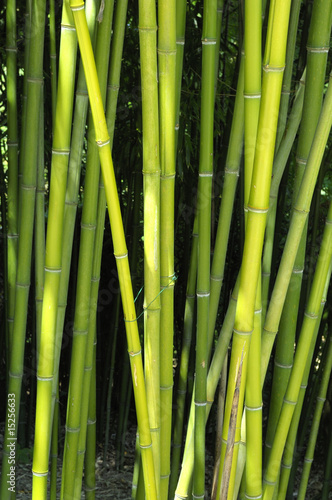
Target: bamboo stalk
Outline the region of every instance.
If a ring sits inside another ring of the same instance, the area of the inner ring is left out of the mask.
[[[243,348],[244,352],[243,370],[240,393],[237,429],[240,429],[240,420],[242,416],[244,389],[246,378],[248,352],[253,324],[257,285],[260,271],[260,265],[268,204],[279,106],[285,55],[290,2],[281,2],[277,0],[270,8],[267,40],[264,61],[264,67],[261,104],[258,128],[253,172],[249,199],[245,241],[241,270],[240,286],[234,331],[228,388],[226,403],[223,437],[227,443],[228,428],[235,381],[236,370]],[[235,468],[230,481],[234,482]],[[221,465],[223,462],[224,446],[222,450]],[[230,488],[230,495],[232,495],[234,484]],[[236,467],[236,456],[233,461]],[[237,446],[235,452],[239,451]]]
[[[43,75],[42,68],[45,10],[45,1],[33,1],[32,8],[32,15],[30,49],[30,61],[27,73],[27,127],[25,133],[26,143],[29,147],[24,151],[24,164],[20,189],[19,234],[16,281],[15,302],[15,310],[12,337],[12,345],[16,347],[11,349],[10,354],[8,386],[8,397],[5,404],[6,412],[6,423],[4,439],[1,490],[1,497],[5,500],[11,498],[11,492],[8,488],[7,480],[10,470],[10,451],[16,443],[19,418],[19,409],[21,397],[21,386],[23,374],[25,341],[30,283],[31,261],[33,234],[35,206],[36,176],[39,150],[38,145],[40,110],[42,99],[42,82]],[[13,423],[13,414],[15,426],[10,429],[8,423],[8,417]]]
[[[111,227],[115,254],[119,276],[126,328],[132,374],[140,435],[140,445],[142,449],[143,467],[146,489],[147,500],[158,498],[156,492],[154,467],[151,444],[151,438],[148,420],[147,404],[140,345],[137,326],[126,247],[119,203],[116,187],[105,117],[103,111],[93,54],[83,9],[85,5],[79,0],[71,2],[86,78],[90,100],[96,131],[96,137],[99,148],[100,158],[106,193],[107,204],[110,215]]]
[[[173,372],[174,286],[174,205],[175,170],[175,112],[176,90],[175,84],[176,72],[176,0],[158,0],[158,9],[159,28],[158,37],[159,91],[160,132],[160,163],[161,167],[160,190],[160,282],[162,293],[160,297],[161,312],[160,319],[160,350],[162,354],[160,358],[160,407],[162,411],[160,422],[160,448],[162,452],[160,456],[160,498],[167,500],[170,474],[170,456],[172,421]]]
[[[211,202],[213,167],[213,141],[214,119],[214,95],[216,35],[216,20],[217,0],[205,0],[203,11],[202,54],[201,118],[199,171],[197,212],[198,220],[198,257],[197,280],[197,320],[196,343],[195,382],[195,393],[194,397],[195,411],[194,442],[194,470],[193,495],[197,498],[203,498],[205,490],[205,435],[206,403],[206,387],[208,356],[208,338],[210,283],[210,256],[211,234]]]
[[[144,319],[144,362],[147,397],[150,403],[148,407],[156,481],[157,494],[159,497],[160,485],[160,295],[160,168],[159,135],[158,93],[157,78],[157,36],[156,5],[153,0],[144,1],[139,0],[139,32],[141,71],[142,103],[143,162],[144,223],[144,306],[145,310]]]
[[[46,241],[45,274],[40,349],[38,358],[37,381],[37,393],[34,452],[33,459],[33,498],[44,499],[47,494],[47,479],[53,415],[52,390],[54,375],[56,327],[59,289],[61,272],[63,223],[70,141],[73,94],[76,58],[76,36],[71,26],[72,20],[68,2],[63,4],[62,33],[60,49],[59,85],[52,154],[52,162],[47,234]]]
[[[319,311],[331,263],[332,251],[332,204],[331,202],[326,223],[316,269],[307,306],[295,355],[293,367],[285,395],[284,401],[275,435],[275,438],[272,446],[270,458],[266,469],[263,500],[272,499],[275,486],[279,470],[281,459],[290,425],[294,412],[309,353],[309,349],[316,326],[317,320],[319,316]],[[330,85],[329,92],[332,87]]]

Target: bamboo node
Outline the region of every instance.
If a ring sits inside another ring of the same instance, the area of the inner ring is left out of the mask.
[[[296,406],[297,402],[298,401],[293,401],[289,400],[285,397],[284,396],[284,400],[283,400],[285,404],[287,404],[291,405]]]
[[[264,483],[271,486],[275,486],[276,485],[276,481],[271,481],[265,478],[263,480]]]
[[[163,49],[158,48],[157,50],[158,54],[172,55],[176,55],[176,48],[175,50],[171,50]]]
[[[165,480],[169,478],[170,476],[170,474],[165,474],[167,475],[160,475],[160,479],[162,480],[165,479]]]
[[[304,166],[306,166],[307,162],[307,159],[297,156],[296,157],[296,162]]]
[[[138,26],[138,30],[141,31],[152,32],[156,32],[157,30],[157,26],[149,27],[144,27]]]
[[[211,177],[213,176],[213,172],[199,172],[199,177]]]
[[[309,464],[313,463],[314,458],[313,460],[313,458],[309,458],[305,457],[304,460],[304,462],[311,463]]]
[[[214,38],[205,38],[203,39],[202,40],[202,44],[205,45],[216,45],[216,39]]]
[[[37,472],[32,469],[32,474],[37,477],[44,477],[48,475],[48,471],[42,472]]]
[[[192,498],[197,499],[204,499],[204,495],[205,497],[204,493],[203,495],[195,495],[193,492],[192,497]]]
[[[59,150],[59,149],[52,148],[52,156],[53,154],[58,155],[62,155],[69,156],[70,152],[70,150],[68,149],[63,149]]]
[[[257,496],[251,496],[246,493],[245,496],[246,499],[251,500],[261,499],[262,497],[262,495],[261,494]]]
[[[291,271],[295,274],[303,274],[304,269],[302,268],[293,268],[293,271]]]
[[[61,30],[74,31],[76,31],[75,26],[66,24],[61,24]],[[72,10],[79,10],[81,9],[77,8],[71,7]]]
[[[151,443],[147,445],[144,445],[140,443],[139,445],[141,449],[147,449],[152,447],[152,444]]]
[[[52,382],[53,380],[53,376],[49,376],[49,377],[42,376],[37,374],[36,378],[37,378],[38,381],[45,382]]]
[[[96,140],[96,143],[98,147],[102,147],[110,143],[110,138],[107,139],[103,141],[104,140]]]
[[[247,405],[245,405],[245,409],[250,412],[252,412],[261,411],[263,407],[263,405],[261,405],[257,407],[251,407]]]
[[[184,46],[185,44],[185,39],[178,39],[177,41],[176,39],[176,44],[179,45],[180,45]]]
[[[307,45],[307,47],[306,48],[309,53],[328,53],[329,51],[329,47],[314,47]]]
[[[291,464],[289,465],[282,462],[281,467],[281,468],[289,470],[293,467],[292,466]]]
[[[318,395],[317,400],[322,402],[325,403],[326,399],[327,398],[319,397]]]
[[[134,357],[140,355],[141,355],[141,350],[140,350],[136,352],[130,351],[128,351],[128,353],[130,357]]]
[[[279,363],[275,358],[274,363],[274,365],[280,368],[287,369],[291,369],[293,365],[294,364],[285,365],[281,363]]]
[[[206,407],[207,403],[206,401],[202,402],[200,402],[196,400],[194,402],[195,406],[202,407]]]
[[[196,293],[197,297],[208,297],[210,296],[210,292],[198,292]]]
[[[77,5],[71,5],[71,9],[72,11],[76,11],[83,10],[84,8],[84,3],[82,2],[81,4]]]
[[[239,335],[246,336],[250,336],[252,334],[253,330],[247,331],[241,331],[234,328],[233,329],[234,333],[238,334]]]
[[[80,432],[80,426],[78,427],[72,428],[74,427],[70,427],[66,425],[65,428],[66,432],[76,433]]]
[[[172,385],[164,386],[160,386],[160,390],[164,391],[171,390],[172,390],[173,386],[173,383]]]
[[[12,378],[20,379],[22,378],[22,374],[14,374],[13,372],[9,371],[9,377]]]
[[[120,259],[127,258],[128,257],[128,253],[127,252],[123,254],[114,254],[114,255],[116,259]]]
[[[276,67],[270,66],[268,65],[270,64],[265,64],[267,65],[263,65],[263,71],[268,72],[280,73],[284,72],[285,66],[279,66],[281,67],[275,66]]]
[[[243,97],[246,99],[259,99],[261,98],[261,94],[260,92],[258,93],[243,93]]]
[[[263,214],[268,212],[268,208],[264,209],[266,208],[256,208],[252,207],[249,205],[248,204],[247,210],[250,212],[255,213],[259,213]]]
[[[226,167],[225,169],[225,173],[234,175],[234,174],[238,176],[239,178],[239,169],[235,170],[229,169],[231,168]]]
[[[304,314],[307,318],[316,320],[318,317],[319,316],[315,313],[305,312]]]

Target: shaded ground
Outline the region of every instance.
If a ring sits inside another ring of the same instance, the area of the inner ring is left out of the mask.
[[[135,426],[132,426],[126,437],[127,446],[125,452],[123,470],[117,471],[115,460],[115,449],[112,443],[105,463],[103,464],[102,451],[99,447],[96,463],[96,499],[131,500],[131,488],[134,462],[135,440]],[[32,458],[30,450],[22,450],[19,455],[20,459],[16,471],[17,499],[26,500],[31,500],[32,494],[32,478],[31,474]],[[306,497],[307,500],[320,500],[323,483],[323,472],[322,461],[319,461],[320,451],[318,450],[313,464]],[[207,483],[210,487],[213,465],[213,456],[209,453],[207,455]],[[58,490],[60,498],[61,471],[61,462],[59,459],[58,476]],[[2,450],[3,434],[3,425],[1,425],[0,444]],[[329,498],[332,499],[332,486]],[[297,491],[293,495],[295,500],[297,496]],[[85,498],[84,492],[81,499]],[[205,497],[210,499],[210,494]],[[299,476],[301,476],[301,470],[299,470]]]

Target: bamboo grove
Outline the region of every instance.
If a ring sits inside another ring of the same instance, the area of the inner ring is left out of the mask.
[[[110,447],[115,450],[116,468],[121,471],[128,444],[128,428],[137,427],[130,498],[153,500],[210,498],[214,500],[331,498],[332,486],[332,318],[330,281],[332,248],[332,70],[330,54],[332,0],[278,0],[264,1],[104,0],[9,0],[0,8],[1,212],[0,268],[1,354],[1,500],[16,499],[19,479],[17,465],[26,455],[31,466],[30,489],[32,500],[101,498],[95,464],[98,457],[107,463]],[[311,477],[319,477],[319,488],[310,486]]]

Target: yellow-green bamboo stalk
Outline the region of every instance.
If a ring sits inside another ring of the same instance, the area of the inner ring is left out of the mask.
[[[187,395],[187,379],[188,375],[190,351],[194,324],[195,297],[197,270],[197,252],[198,248],[197,217],[195,217],[192,240],[192,244],[187,284],[184,318],[184,327],[182,343],[180,364],[179,371],[179,377],[176,401],[176,413],[174,425],[173,444],[171,467],[171,474],[169,490],[169,498],[173,499],[174,497],[180,464],[180,458],[182,450],[182,440],[184,420],[186,393]]]
[[[296,255],[308,213],[324,150],[330,130],[331,124],[331,117],[329,114],[332,107],[331,103],[332,97],[331,83],[329,85],[323,107],[317,127],[298,197],[292,217],[289,231],[285,245],[283,254],[267,314],[262,337],[262,380],[264,380],[273,344],[279,325],[281,315]]]
[[[228,429],[235,385],[241,357],[243,354],[243,368],[239,401],[238,421],[237,426],[239,430],[242,416],[244,389],[246,378],[248,352],[253,325],[257,283],[259,278],[260,266],[269,196],[279,106],[283,72],[285,60],[285,54],[290,2],[283,2],[276,0],[270,7],[270,11],[265,55],[264,57],[262,95],[253,172],[249,198],[245,242],[241,270],[240,285],[234,331],[230,369],[230,375],[227,394],[223,439],[227,442]],[[236,446],[230,482],[229,494],[232,498],[238,447]],[[226,446],[222,450],[221,464],[222,464]],[[240,434],[235,440],[240,440]]]
[[[234,325],[236,307],[237,303],[237,298],[239,283],[239,279],[237,279],[229,304],[219,336],[217,344],[211,362],[207,380],[207,405],[206,420],[207,420],[211,407],[220,376],[220,374],[229,345]],[[188,498],[193,473],[194,465],[194,405],[192,405],[190,411],[184,454],[181,472],[175,494],[175,498],[184,499]]]
[[[8,396],[5,406],[6,410],[6,420],[3,451],[1,491],[1,497],[5,500],[9,499],[12,493],[7,484],[11,464],[10,451],[16,448],[17,431],[19,420],[19,409],[21,397],[21,386],[23,374],[25,341],[28,307],[28,300],[30,284],[31,261],[35,207],[36,176],[39,151],[38,146],[40,118],[40,109],[42,105],[43,59],[44,26],[45,20],[45,0],[35,0],[32,5],[32,28],[30,44],[30,61],[27,73],[27,117],[25,137],[28,147],[24,152],[24,158],[20,188],[20,203],[21,207],[19,221],[19,234],[16,281],[15,302],[15,310],[12,337],[12,345],[16,347],[11,349],[9,361]],[[11,426],[9,427],[9,417]]]
[[[330,336],[328,341],[326,360],[324,364],[322,376],[318,394],[316,399],[316,403],[312,426],[303,465],[301,480],[298,493],[298,500],[305,500],[307,487],[311,468],[314,458],[314,452],[316,445],[320,422],[321,417],[325,401],[332,368],[332,336]]]
[[[160,422],[160,448],[162,452],[160,456],[160,498],[167,500],[170,471],[170,455],[172,420],[173,368],[173,355],[174,277],[174,198],[175,176],[175,111],[176,89],[175,85],[176,69],[176,0],[158,0],[158,18],[159,22],[158,41],[159,87],[160,137],[160,164],[161,168],[160,189],[160,284],[162,291],[160,298],[161,309],[160,322],[160,407],[162,411]]]
[[[113,241],[121,291],[132,375],[140,437],[140,445],[142,449],[142,458],[147,500],[157,498],[155,482],[155,476],[148,416],[146,395],[142,362],[141,351],[136,318],[127,253],[119,203],[117,192],[106,123],[104,115],[92,49],[84,12],[84,4],[79,0],[71,2],[87,83],[93,117],[95,125],[97,143],[99,147],[100,158],[106,193],[107,202],[110,218]]]
[[[50,0],[49,22],[50,44],[50,61],[51,83],[51,87],[52,109],[52,121],[53,131],[54,133],[55,121],[56,108],[57,92],[57,71],[56,48],[56,41],[55,18],[55,9],[54,0]]]
[[[53,144],[48,223],[46,242],[44,293],[43,302],[40,350],[38,354],[36,415],[34,452],[33,459],[33,499],[43,500],[47,495],[47,481],[53,412],[52,391],[54,372],[56,325],[61,266],[63,222],[70,142],[76,59],[76,49],[77,43],[68,1],[63,6],[62,28],[60,50],[59,85]]]
[[[261,96],[261,41],[262,33],[261,24],[262,14],[260,1],[253,0],[245,3],[244,22],[244,164],[245,168],[244,175],[244,208],[246,213],[249,199],[254,161]],[[262,402],[260,372],[257,368],[260,359],[261,337],[261,282],[258,278],[257,286],[252,338],[250,345],[248,363],[248,372],[246,384],[246,434],[247,438],[246,449],[246,481],[245,492],[250,497],[260,497],[262,490]]]
[[[157,492],[159,496],[160,472],[160,299],[159,295],[160,291],[160,169],[159,136],[158,92],[157,75],[157,38],[156,5],[153,0],[139,0],[139,29],[142,99],[143,164],[144,221],[144,339],[145,375],[147,395],[149,402],[149,417],[152,440]]]
[[[63,464],[63,476],[62,489],[64,498],[81,498],[81,493],[88,412],[88,406],[93,354],[94,330],[91,326],[90,318],[91,306],[95,312],[97,303],[97,295],[91,300],[90,296],[94,263],[95,233],[96,233],[99,179],[99,161],[92,116],[89,117],[87,165],[85,177],[84,202],[81,223],[81,239],[79,255],[75,313],[74,322],[72,354],[72,364],[70,374],[68,397],[65,448]],[[113,9],[114,1],[106,3],[103,13],[103,21],[99,24],[96,43],[96,62],[103,102],[105,102]],[[102,207],[106,207],[103,202]]]
[[[272,499],[279,471],[281,459],[289,429],[297,401],[300,388],[308,357],[310,346],[312,340],[319,316],[319,312],[328,274],[330,269],[332,253],[332,202],[330,206],[316,268],[308,303],[304,317],[294,360],[294,364],[285,395],[284,401],[274,439],[269,460],[264,479],[265,481],[263,499],[266,500]],[[330,93],[329,100],[331,100],[331,85],[327,93]],[[330,126],[332,120],[331,116],[329,116]],[[324,105],[323,114],[326,109]]]
[[[206,385],[208,362],[208,340],[210,281],[211,207],[212,178],[213,174],[213,141],[214,119],[214,95],[216,35],[216,20],[217,0],[205,0],[203,12],[202,49],[201,117],[199,173],[197,210],[198,222],[198,258],[197,281],[197,322],[195,376],[195,392],[194,396],[195,412],[194,441],[194,469],[193,496],[203,499],[205,490],[205,437],[206,401]]]
[[[276,143],[276,151],[278,151],[286,126],[291,89],[293,70],[293,66],[298,30],[298,23],[301,4],[301,0],[296,0],[292,2],[290,14],[289,27],[287,41],[287,45],[285,69],[283,80],[281,100],[280,103],[280,109],[278,121],[278,125]]]
[[[7,309],[6,313],[7,321],[6,329],[7,335],[7,350],[8,362],[12,344],[12,336],[15,300],[15,288],[17,264],[18,224],[18,138],[17,115],[17,70],[16,17],[16,0],[7,1],[6,8],[6,56],[7,78],[6,84],[7,104],[7,124],[8,134],[7,138],[8,156],[8,177],[7,200],[7,264],[8,268],[7,275]]]
[[[281,141],[274,161],[273,172],[273,178],[271,183],[270,196],[270,202],[266,228],[265,240],[262,263],[262,312],[263,322],[265,321],[269,292],[272,256],[274,240],[277,205],[278,193],[282,176],[284,172],[289,155],[294,142],[301,119],[302,113],[304,94],[305,72],[300,81],[292,108],[288,119],[286,132]]]

